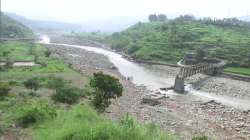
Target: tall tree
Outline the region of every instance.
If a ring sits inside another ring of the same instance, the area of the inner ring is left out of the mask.
[[[109,106],[111,102],[110,100],[113,98],[114,98],[118,97],[122,95],[123,87],[121,83],[120,84],[119,79],[116,78],[109,75],[104,74],[101,72],[97,72],[99,73],[94,73],[94,77],[92,78],[90,82],[90,86],[94,88],[95,90],[93,103],[96,108],[97,109],[102,112],[103,110],[104,112],[105,108]]]
[[[156,14],[150,14],[148,18],[150,22],[156,22],[158,18]]]
[[[161,22],[163,22],[167,20],[167,16],[163,14],[159,14],[158,17],[158,19],[157,20]]]

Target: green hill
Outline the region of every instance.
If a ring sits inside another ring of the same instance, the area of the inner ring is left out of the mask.
[[[121,32],[115,33],[105,39],[112,48],[125,53],[136,59],[140,59],[154,61],[159,61],[175,63],[183,57],[184,52],[189,51],[194,51],[200,48],[206,51],[208,56],[215,57],[223,59],[228,60],[229,64],[236,66],[250,66],[250,24],[247,22],[240,21],[234,18],[230,19],[217,20],[213,20],[208,18],[200,20],[195,20],[194,18],[182,16],[173,20],[167,20],[163,22],[154,21],[156,22],[139,23]]]
[[[32,30],[20,23],[4,14],[5,13],[1,13],[1,29],[0,27],[1,33],[1,37],[4,38],[9,38],[9,37],[13,38],[17,38],[32,37],[33,35]]]

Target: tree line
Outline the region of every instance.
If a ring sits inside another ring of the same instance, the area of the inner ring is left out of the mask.
[[[200,19],[196,19],[195,16],[188,14],[184,14],[186,15],[180,15],[180,16],[175,18],[175,20],[184,21],[198,21],[202,23],[215,25],[226,26],[231,26],[246,27],[250,27],[250,23],[245,21],[240,20],[235,17],[231,18],[226,18],[220,19],[208,17],[205,17]],[[167,16],[163,14],[151,14],[148,16],[148,20],[151,22],[163,22],[168,20]]]
[[[167,16],[163,14],[155,15],[157,14],[150,14],[148,18],[150,22],[163,22],[167,20]]]

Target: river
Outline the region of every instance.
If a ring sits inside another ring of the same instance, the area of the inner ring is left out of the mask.
[[[42,36],[41,39],[42,39],[39,43],[47,44],[60,45],[79,48],[89,51],[90,51],[107,56],[110,61],[111,62],[116,66],[121,74],[126,77],[133,77],[133,83],[137,85],[142,85],[146,87],[147,89],[152,90],[159,90],[159,88],[165,87],[169,87],[173,86],[174,82],[174,76],[173,78],[165,77],[156,73],[156,72],[148,68],[134,62],[132,62],[124,58],[120,54],[101,48],[85,46],[68,44],[64,44],[52,43],[50,42],[50,38],[47,36]],[[174,96],[176,98],[181,98],[190,100],[194,101],[201,100],[207,101],[210,100],[214,100],[223,104],[241,109],[248,110],[250,109],[250,104],[249,100],[237,99],[230,97],[226,96],[222,96],[208,93],[199,91],[193,89],[191,85],[187,85],[185,88],[186,92],[186,94],[180,94],[176,93],[172,90],[166,91],[168,92],[160,91],[170,96]]]

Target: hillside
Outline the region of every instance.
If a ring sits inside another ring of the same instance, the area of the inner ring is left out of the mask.
[[[36,31],[52,31],[50,30],[57,31],[88,31],[86,30],[91,28],[89,27],[83,27],[85,26],[69,23],[63,22],[51,21],[35,20],[26,18],[16,14],[12,13],[7,13],[7,15],[23,24],[32,29]]]
[[[9,37],[16,38],[29,37],[33,36],[32,30],[27,27],[24,25],[20,23],[6,15],[2,13],[1,16],[1,22],[2,20],[1,26],[2,24],[1,29],[1,34],[3,38]]]
[[[194,51],[200,48],[206,51],[209,56],[215,57],[228,60],[229,63],[235,66],[249,66],[250,60],[249,56],[250,52],[250,28],[249,23],[237,20],[238,19],[225,19],[216,21],[211,19],[196,20],[191,18],[180,17],[173,20],[168,20],[164,22],[155,22],[139,23],[121,32],[115,33],[105,39],[112,48],[125,53],[136,59],[170,62],[175,63],[183,57],[184,52],[189,51]]]

